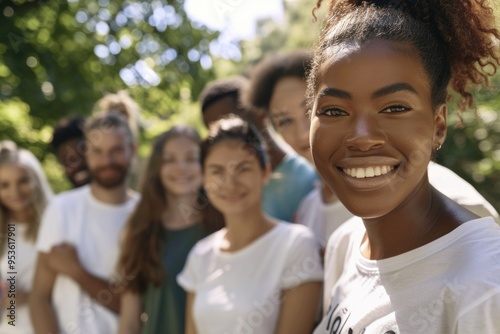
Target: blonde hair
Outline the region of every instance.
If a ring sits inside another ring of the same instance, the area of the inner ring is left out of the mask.
[[[26,171],[30,180],[34,185],[34,198],[32,210],[33,214],[29,222],[29,226],[25,234],[26,239],[34,243],[38,234],[41,219],[44,209],[53,196],[53,193],[48,183],[40,163],[36,157],[29,151],[22,149],[18,149],[16,145],[11,141],[0,141],[0,166],[8,164],[14,164]],[[0,256],[4,254],[7,237],[7,228],[10,221],[10,215],[8,209],[0,203]]]
[[[137,140],[140,121],[140,109],[138,105],[130,96],[126,90],[119,90],[116,94],[108,93],[94,104],[94,114],[101,116],[110,114],[114,114],[124,118],[128,123],[134,137],[134,140]]]

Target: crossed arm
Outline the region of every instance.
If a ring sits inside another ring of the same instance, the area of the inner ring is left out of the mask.
[[[120,303],[120,296],[119,292],[112,288],[108,282],[90,274],[81,265],[74,247],[68,244],[63,244],[52,247],[50,253],[44,253],[40,252],[38,257],[32,292],[30,295],[30,306],[32,321],[37,334],[58,333],[57,317],[52,302],[52,292],[57,274],[63,274],[68,276],[73,280],[93,299],[100,304],[115,312],[119,313]]]
[[[29,298],[31,320],[36,334],[54,334],[59,333],[59,329],[56,314],[52,304],[52,291],[57,273],[52,270],[48,265],[48,254],[44,253],[39,253],[36,268],[32,291]]]

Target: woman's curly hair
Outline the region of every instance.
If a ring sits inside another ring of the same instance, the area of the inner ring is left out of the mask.
[[[458,106],[459,112],[475,107],[473,97],[470,91],[470,84],[482,86],[487,86],[489,76],[493,75],[500,64],[500,32],[495,26],[493,9],[487,0],[329,0],[327,12],[320,38],[316,46],[312,69],[308,78],[308,99],[311,106],[320,76],[320,67],[332,54],[332,47],[355,42],[362,45],[375,38],[412,45],[417,51],[432,84],[432,98],[435,105],[446,102],[449,96],[447,89],[448,85],[460,95]],[[313,16],[323,1],[318,0],[313,11]]]

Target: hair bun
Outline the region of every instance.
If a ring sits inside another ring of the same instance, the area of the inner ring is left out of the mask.
[[[10,140],[2,140],[4,141],[0,141],[0,154],[11,154],[15,152],[17,152],[18,149],[16,143]]]

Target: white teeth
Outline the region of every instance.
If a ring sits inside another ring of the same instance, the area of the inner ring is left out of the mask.
[[[352,177],[359,178],[366,178],[378,176],[386,174],[394,169],[394,167],[392,166],[384,165],[382,166],[378,166],[363,168],[357,167],[359,168],[347,168],[343,169],[344,173],[345,173]]]
[[[358,178],[364,178],[365,176],[365,170],[361,168],[357,168],[356,170],[356,174],[355,177]]]
[[[374,177],[375,175],[373,167],[368,167],[366,170],[365,177]]]

